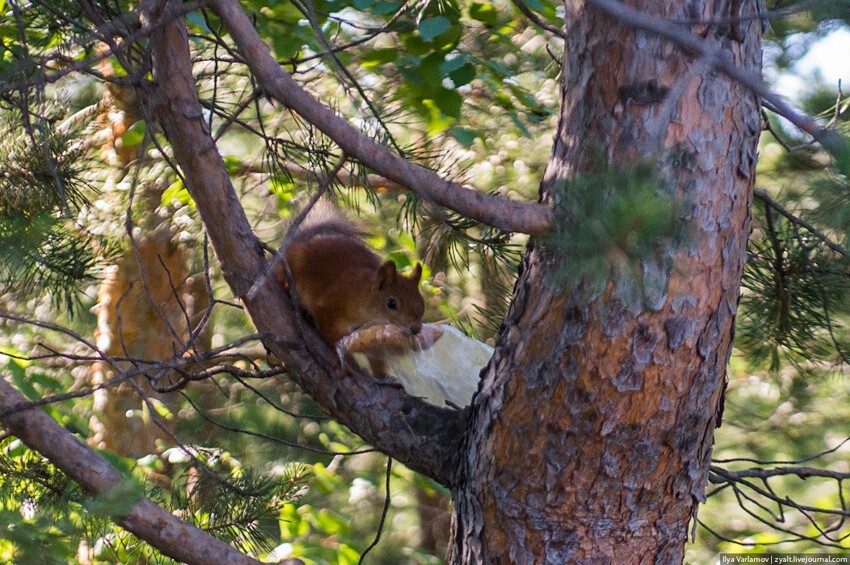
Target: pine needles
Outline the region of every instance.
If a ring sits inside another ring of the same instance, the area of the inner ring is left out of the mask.
[[[672,193],[657,180],[650,166],[642,165],[625,169],[603,166],[597,172],[566,181],[559,193],[560,202],[556,206],[557,219],[554,231],[539,240],[559,263],[557,270],[549,283],[558,286],[569,284],[582,287],[588,299],[600,293],[610,279],[617,281],[618,288],[628,296],[628,301],[644,295],[647,289],[659,286],[653,279],[659,274],[664,280],[660,286],[666,288],[666,274],[670,269],[663,264],[654,265],[670,254],[658,253],[666,244],[684,242],[684,222],[680,221],[677,202]]]
[[[0,126],[0,290],[30,297],[46,290],[59,303],[73,313],[78,288],[83,282],[92,278],[99,261],[95,238],[77,227],[73,219],[87,203],[86,195],[96,192],[85,179],[87,165],[84,144],[80,143],[75,132],[54,127],[53,121],[31,114],[18,117],[17,124],[11,111]]]
[[[847,260],[839,257],[816,237],[785,218],[778,218],[766,207],[763,219],[757,225],[760,236],[751,240],[749,257],[742,280],[743,292],[736,344],[756,364],[766,363],[771,371],[780,370],[785,359],[795,362],[812,361],[847,361],[848,346],[846,333],[839,315],[847,313],[850,306],[850,281]]]

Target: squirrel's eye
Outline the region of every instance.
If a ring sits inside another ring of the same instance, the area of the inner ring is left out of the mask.
[[[393,310],[396,310],[398,306],[397,303],[396,299],[392,297],[391,297],[387,299],[387,307]]]

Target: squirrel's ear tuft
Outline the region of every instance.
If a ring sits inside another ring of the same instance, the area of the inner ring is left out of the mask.
[[[380,267],[377,273],[378,290],[383,290],[385,287],[395,285],[397,278],[397,269],[395,263],[391,260],[386,260]]]
[[[420,282],[422,274],[422,267],[421,263],[417,263],[412,274],[411,273],[410,278],[413,282],[418,284]]]

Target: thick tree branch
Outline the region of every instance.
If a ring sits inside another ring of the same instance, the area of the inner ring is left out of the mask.
[[[587,0],[588,4],[592,5],[612,18],[629,26],[651,32],[671,40],[681,47],[699,55],[708,61],[710,65],[746,87],[763,100],[771,105],[775,112],[784,117],[818,141],[824,148],[834,154],[839,153],[844,147],[844,141],[834,130],[821,127],[815,120],[804,114],[798,113],[781,97],[767,87],[760,78],[739,67],[722,51],[713,47],[709,43],[686,29],[667,20],[643,13],[615,0]]]
[[[94,495],[107,494],[125,481],[123,475],[40,409],[32,409],[1,416],[0,420],[6,430],[23,441],[29,447],[45,456],[87,492]],[[189,564],[206,565],[211,563],[254,564],[259,563],[193,525],[183,522],[148,499],[141,499],[128,513],[117,518],[117,523],[130,532],[175,560]],[[28,402],[18,391],[0,377],[0,411]]]
[[[442,178],[432,171],[416,165],[397,155],[359,131],[306,91],[280,66],[256,32],[248,17],[235,0],[213,0],[210,4],[225,24],[255,77],[265,92],[299,114],[336,142],[344,152],[368,166],[383,176],[408,188],[427,200],[456,211],[463,215],[504,230],[537,235],[547,230],[552,218],[551,210],[544,205],[528,202],[514,201],[472,190]]]
[[[461,440],[465,434],[467,412],[442,409],[407,395],[399,386],[370,377],[344,372],[335,357],[314,331],[299,333],[291,303],[274,278],[265,276],[268,267],[231,183],[228,173],[211,137],[196,92],[186,31],[182,17],[173,17],[182,4],[176,0],[152,0],[143,4],[143,23],[156,28],[151,37],[153,85],[141,94],[165,132],[220,262],[224,276],[236,296],[241,297],[258,330],[276,338],[263,340],[267,347],[286,364],[293,379],[335,418],[371,444],[404,464],[445,484],[452,484]],[[248,290],[261,279],[256,290],[248,295]]]

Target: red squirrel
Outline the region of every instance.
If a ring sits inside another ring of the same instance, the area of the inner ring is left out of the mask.
[[[291,236],[291,242],[283,254],[294,281],[301,308],[309,316],[328,345],[333,347],[338,340],[360,328],[383,323],[389,323],[404,327],[416,335],[421,331],[424,311],[424,301],[418,289],[423,267],[418,263],[410,276],[405,276],[398,272],[395,263],[390,260],[384,262],[363,243],[364,233],[337,212],[329,214],[321,209],[315,213],[311,211],[306,220]],[[276,271],[277,279],[287,288],[286,277],[280,265]]]

